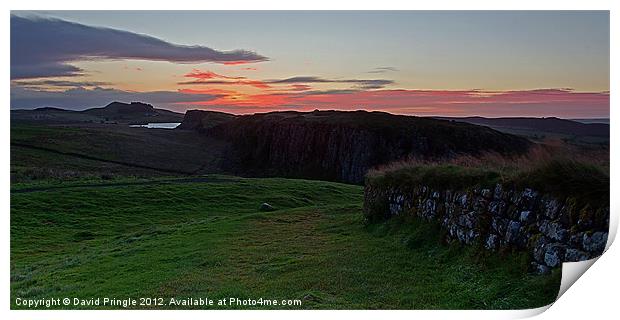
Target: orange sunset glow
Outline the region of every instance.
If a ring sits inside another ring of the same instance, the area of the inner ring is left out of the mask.
[[[12,17],[12,74],[11,105],[13,109],[52,106],[79,110],[115,101],[143,101],[179,112],[196,108],[243,114],[280,110],[378,110],[398,114],[429,116],[555,116],[569,118],[607,118],[609,114],[609,43],[608,16],[604,13],[524,13],[478,12],[441,15],[431,12],[284,14],[272,12],[243,15],[238,13],[170,13],[167,17],[177,18],[188,23],[161,30],[154,24],[136,25],[125,15],[59,12],[50,15],[33,12],[17,12]],[[158,13],[135,13],[135,17],[156,22]],[[259,35],[248,29],[250,25],[264,26]],[[224,19],[237,22],[221,28],[215,27]],[[198,33],[185,29],[191,25],[204,31]]]

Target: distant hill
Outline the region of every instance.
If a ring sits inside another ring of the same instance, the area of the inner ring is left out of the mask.
[[[485,127],[465,123],[376,112],[356,111],[352,112],[336,111],[295,112],[290,111],[238,116],[217,114],[209,112],[188,112],[180,128],[190,128],[204,133],[209,136],[231,142],[233,152],[227,158],[225,170],[247,175],[280,176],[306,178],[358,183],[362,182],[367,171],[375,166],[410,157],[433,158],[451,157],[461,154],[476,154],[486,151],[491,151],[506,154],[520,154],[525,152],[531,144],[527,139],[504,133]]]
[[[90,122],[94,123],[113,122],[121,123],[142,124],[152,122],[182,122],[184,114],[174,112],[167,110],[154,108],[152,105],[139,102],[124,103],[120,102],[113,102],[104,107],[87,109],[82,111],[63,110],[59,108],[45,107],[32,110],[11,110],[11,121],[26,122],[51,123],[77,123]]]
[[[594,123],[610,124],[610,119],[608,118],[586,118],[582,119],[567,119],[569,120],[587,124]]]
[[[500,131],[516,134],[533,135],[555,134],[578,137],[590,137],[609,138],[609,124],[599,123],[585,123],[553,117],[541,118],[516,117],[496,118],[472,117],[457,118],[439,117],[437,119],[449,120],[487,126]]]

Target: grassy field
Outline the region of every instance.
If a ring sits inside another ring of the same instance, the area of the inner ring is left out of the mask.
[[[223,142],[212,139],[191,131],[158,129],[131,128],[127,125],[105,125],[93,124],[71,125],[32,125],[17,123],[11,125],[11,174],[13,182],[26,182],[36,180],[54,179],[63,180],[78,178],[93,178],[104,174],[108,176],[151,176],[188,174],[221,173],[220,164],[226,146]]]
[[[406,223],[395,220],[380,224],[364,225],[361,212],[363,193],[361,186],[316,181],[284,179],[252,179],[213,175],[194,180],[183,178],[177,181],[152,179],[137,185],[135,180],[114,179],[115,185],[106,185],[100,180],[52,184],[57,188],[44,189],[51,184],[35,183],[36,191],[27,183],[13,184],[11,198],[11,297],[13,309],[17,297],[30,299],[62,297],[163,297],[165,302],[174,297],[300,299],[302,306],[268,308],[341,309],[387,308],[392,309],[506,309],[538,307],[553,302],[559,288],[560,271],[548,276],[534,276],[526,274],[523,256],[509,254],[497,257],[482,257],[464,246],[441,244],[437,226],[413,221]],[[258,209],[261,202],[269,202],[277,210],[263,213]]]

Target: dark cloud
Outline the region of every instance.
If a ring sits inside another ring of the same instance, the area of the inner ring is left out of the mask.
[[[343,83],[354,84],[357,88],[364,89],[379,89],[394,83],[394,81],[385,79],[327,79],[314,76],[299,76],[283,79],[278,79],[266,80],[262,82],[273,84],[297,84],[320,83]]]
[[[266,80],[265,82],[269,83],[278,84],[283,84],[304,83],[327,83],[334,82],[334,81],[314,76],[295,76],[297,77],[293,77],[284,79],[278,79]]]
[[[396,68],[392,67],[377,67],[372,70],[367,72],[368,73],[382,73],[391,72],[395,72],[400,71]]]
[[[260,80],[250,80],[242,77],[238,78],[219,76],[219,78],[230,79],[241,79],[232,81],[228,80],[197,80],[178,82],[179,85],[249,85],[261,88],[270,88],[269,84],[287,84],[297,86],[315,83],[339,83],[352,84],[355,89],[379,89],[383,88],[387,85],[395,83],[391,80],[381,79],[328,79],[312,76],[301,76],[282,79]],[[309,85],[303,90],[310,90]]]
[[[79,87],[61,91],[52,91],[38,90],[16,86],[11,86],[11,109],[30,109],[40,107],[56,107],[75,110],[82,110],[87,108],[103,106],[112,101],[139,101],[149,103],[155,105],[171,105],[181,103],[185,103],[203,101],[211,101],[221,96],[210,94],[194,94],[172,91],[132,92],[115,89],[108,89],[97,87],[90,89]]]
[[[387,85],[394,83],[393,81],[389,80],[383,80],[377,79],[379,80],[361,80],[357,82],[356,81],[356,86],[362,89],[379,89],[383,88]]]
[[[94,59],[130,59],[164,61],[179,63],[189,63],[212,62],[227,64],[235,64],[265,61],[269,59],[249,50],[220,51],[202,46],[192,46],[173,44],[150,36],[114,29],[88,26],[63,20],[29,17],[11,16],[11,79],[69,76],[81,75],[82,70],[68,63],[75,61]]]
[[[85,87],[93,87],[110,85],[112,84],[108,82],[96,81],[78,81],[56,80],[23,80],[19,81],[14,81],[13,83],[20,86],[25,87],[46,87],[44,86],[53,87],[66,87],[70,88]]]

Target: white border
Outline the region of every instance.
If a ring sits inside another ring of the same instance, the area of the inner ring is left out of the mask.
[[[463,1],[458,0],[412,1],[383,0],[379,1],[350,1],[316,0],[305,2],[285,0],[235,0],[234,5],[224,2],[202,3],[184,0],[166,1],[140,1],[106,0],[95,4],[77,0],[57,0],[53,1],[35,0],[17,2],[3,1],[1,5],[4,10],[0,18],[2,22],[2,56],[5,85],[0,88],[5,106],[2,120],[2,162],[5,169],[0,171],[2,179],[2,254],[5,258],[0,271],[2,287],[0,302],[4,319],[81,319],[86,316],[92,319],[106,319],[112,316],[125,318],[180,319],[203,317],[244,317],[256,319],[305,319],[326,318],[333,319],[347,317],[358,319],[373,319],[386,317],[405,319],[420,317],[427,319],[485,319],[529,317],[538,314],[547,309],[511,311],[224,311],[9,311],[10,294],[9,231],[9,206],[10,202],[9,181],[10,164],[9,149],[10,120],[9,113],[10,98],[9,41],[9,10],[92,10],[97,9],[148,10],[227,10],[232,9],[255,10],[403,10],[611,10],[611,57],[618,56],[618,1],[521,0],[517,1],[477,0]],[[546,312],[540,317],[548,319],[587,317],[608,317],[618,312],[616,308],[619,281],[617,276],[620,257],[616,246],[610,248],[589,271]],[[620,205],[620,197],[611,197],[611,232],[616,233],[618,222],[618,209]],[[611,151],[612,163],[619,158],[616,143],[619,133],[618,127],[611,125],[612,146]],[[618,170],[611,166],[611,195],[618,195]],[[611,58],[611,91],[616,93],[618,66]],[[611,94],[611,106],[618,100]],[[617,115],[611,107],[611,117],[615,119]]]

